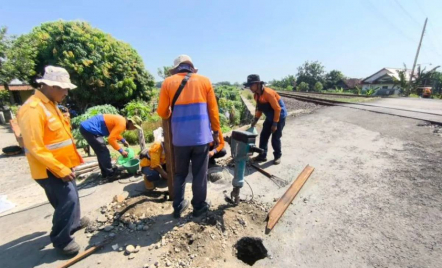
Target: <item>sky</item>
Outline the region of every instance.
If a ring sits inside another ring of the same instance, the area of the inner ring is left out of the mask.
[[[342,71],[347,77],[362,78],[369,76],[384,67],[402,68],[404,63],[411,69],[425,18],[429,19],[418,62],[428,69],[442,64],[442,0],[314,0],[306,1],[290,0],[256,1],[242,0],[161,1],[141,0],[78,0],[74,1],[30,0],[0,0],[0,26],[7,26],[10,34],[18,35],[28,33],[35,27],[45,22],[60,20],[82,20],[133,46],[143,58],[146,69],[159,81],[157,69],[162,66],[170,66],[178,55],[185,54],[191,56],[200,74],[207,76],[214,82],[226,81],[243,83],[249,74],[258,73],[264,81],[282,78],[287,75],[296,75],[298,66],[307,61],[320,61],[328,71],[335,69]]]

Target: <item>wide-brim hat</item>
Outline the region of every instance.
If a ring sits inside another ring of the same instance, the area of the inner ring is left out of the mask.
[[[45,84],[49,86],[57,86],[64,89],[75,89],[77,86],[71,83],[69,73],[64,68],[52,66],[47,66],[46,68],[45,66],[45,71],[44,75],[41,79],[37,79],[36,82],[40,84]]]
[[[185,63],[189,64],[196,70],[194,71],[198,71],[198,68],[195,68],[195,67],[191,58],[189,57],[191,56],[185,55],[184,54],[179,56],[174,60],[174,65],[171,67],[170,72],[173,72],[180,64]]]
[[[261,82],[260,76],[256,74],[252,74],[247,77],[247,82],[242,84],[245,86],[243,87],[249,87],[255,83],[260,83],[264,84],[266,82],[262,81]]]
[[[143,122],[143,120],[138,116],[133,116],[126,119],[129,121],[131,121],[136,128],[141,130],[142,129],[141,126]]]

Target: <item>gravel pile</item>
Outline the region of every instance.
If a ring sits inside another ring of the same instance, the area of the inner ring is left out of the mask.
[[[291,98],[282,97],[284,102],[286,106],[288,111],[303,110],[305,110],[312,111],[317,109],[323,107],[322,105],[318,105],[313,103],[300,101],[295,99]]]

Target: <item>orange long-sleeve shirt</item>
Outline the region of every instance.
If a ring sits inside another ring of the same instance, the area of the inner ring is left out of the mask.
[[[201,75],[194,73],[191,76],[176,102],[171,120],[172,122],[173,144],[177,146],[190,146],[207,144],[213,141],[211,131],[220,131],[220,125],[218,107],[213,88],[209,79]],[[188,73],[179,73],[167,78],[166,78],[162,85],[159,99],[159,103],[157,111],[160,117],[167,120],[171,115],[171,107],[173,99],[182,81]]]
[[[281,98],[277,92],[270,88],[264,88],[263,92],[261,95],[255,94],[254,96],[255,100],[257,103],[257,108],[255,114],[256,119],[261,117],[263,112],[265,113],[264,109],[266,109],[266,105],[270,105],[274,112],[273,113],[273,122],[278,123],[281,115],[281,110],[282,110],[281,106],[279,102]]]
[[[77,151],[75,145],[68,120],[65,119],[61,112],[54,103],[49,100],[42,92],[36,90],[35,94],[29,98],[26,102],[20,109],[18,115],[18,122],[24,142],[25,150],[31,171],[31,174],[34,179],[44,179],[48,178],[47,169],[56,176],[60,178],[67,176],[72,173],[71,168],[83,163],[83,160]]]
[[[120,150],[121,148],[117,142],[123,140],[122,134],[126,129],[126,119],[120,115],[104,114],[103,117],[104,117],[104,121],[109,132],[108,143],[116,150]]]

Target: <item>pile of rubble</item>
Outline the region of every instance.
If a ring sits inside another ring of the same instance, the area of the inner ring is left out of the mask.
[[[233,258],[236,254],[234,245],[241,237],[259,234],[264,234],[264,221],[269,209],[267,205],[261,204],[255,201],[246,202],[236,206],[224,204],[212,209],[204,217],[193,218],[191,213],[175,222],[172,218],[164,217],[160,219],[156,216],[164,216],[166,209],[171,211],[170,202],[166,203],[161,198],[153,199],[143,196],[128,198],[128,192],[115,196],[114,201],[106,206],[101,207],[100,213],[95,223],[86,228],[87,237],[90,237],[100,232],[105,232],[105,238],[114,238],[123,233],[126,240],[131,233],[135,233],[134,238],[139,236],[137,232],[143,232],[148,237],[151,231],[153,236],[159,235],[157,241],[147,246],[148,251],[160,250],[159,254],[165,251],[155,263],[151,264],[151,267],[207,267],[208,261],[225,261],[225,258]],[[141,248],[141,245],[126,243],[118,245],[117,241],[112,244],[112,250],[120,252],[130,260],[136,257]],[[174,223],[165,228],[170,222]]]

